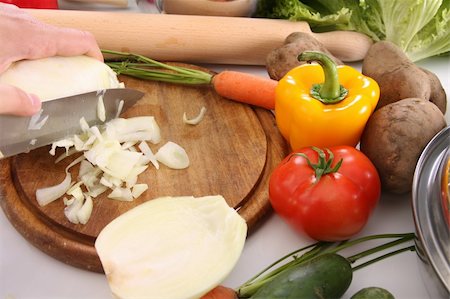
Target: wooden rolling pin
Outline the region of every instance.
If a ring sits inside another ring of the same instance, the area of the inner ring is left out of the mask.
[[[316,34],[311,32],[309,25],[305,22],[292,22],[284,20],[230,17],[132,13],[128,12],[100,12],[96,11],[48,10],[29,9],[28,12],[44,22],[59,26],[78,28],[93,33],[102,49],[130,52],[145,55],[157,60],[203,63],[254,65],[264,65],[266,55],[275,48],[282,46],[285,38],[292,32],[309,32],[324,45],[334,55],[344,61],[357,61],[363,59],[372,42],[367,36],[359,33],[347,31],[338,31]]]

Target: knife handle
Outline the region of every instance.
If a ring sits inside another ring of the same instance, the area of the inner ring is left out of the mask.
[[[104,49],[131,52],[145,55],[157,60],[202,63],[255,65],[264,65],[267,54],[274,49],[283,45],[285,38],[293,32],[306,32],[312,34],[309,25],[305,22],[294,22],[283,20],[237,17],[204,16],[136,13],[123,12],[73,11],[29,10],[27,11],[42,21],[59,26],[78,28],[93,33],[100,47]],[[372,42],[367,36],[354,32],[330,32],[326,33],[314,34],[336,57],[344,61],[357,61],[364,58]]]

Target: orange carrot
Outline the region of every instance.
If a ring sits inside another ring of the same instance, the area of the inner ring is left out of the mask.
[[[229,99],[268,109],[274,109],[275,103],[275,91],[278,81],[253,75],[246,73],[231,71],[223,71],[213,76],[212,83],[214,89],[218,94],[228,99]]]
[[[246,73],[226,70],[214,75],[211,72],[194,67],[188,67],[172,64],[163,63],[141,55],[107,50],[101,50],[105,54],[109,54],[119,56],[111,61],[106,61],[106,64],[112,68],[118,75],[121,74],[147,80],[151,80],[178,84],[201,85],[212,85],[215,91],[224,98],[272,110],[275,105],[275,91],[278,81]]]
[[[209,292],[200,298],[201,299],[234,299],[238,298],[236,293],[233,289],[222,286],[217,286],[217,287],[213,289]]]

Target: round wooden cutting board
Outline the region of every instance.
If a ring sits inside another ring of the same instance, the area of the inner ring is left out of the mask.
[[[35,194],[36,189],[58,184],[65,178],[64,168],[76,157],[68,157],[55,165],[55,157],[49,154],[49,147],[40,148],[33,151],[0,161],[0,204],[7,217],[17,230],[31,243],[49,255],[73,266],[102,273],[102,267],[94,247],[95,238],[106,224],[126,211],[146,201],[162,196],[173,196],[192,195],[197,197],[220,194],[225,198],[230,206],[235,208],[247,222],[250,231],[270,209],[268,198],[268,180],[273,169],[288,153],[288,147],[278,131],[273,115],[270,111],[223,99],[208,87],[193,87],[137,80],[121,77],[127,87],[144,91],[146,95],[132,107],[123,113],[122,117],[147,116],[154,116],[161,129],[162,140],[158,145],[149,144],[154,152],[169,140],[182,146],[188,154],[191,164],[187,169],[179,170],[170,169],[161,164],[159,171],[151,165],[138,179],[138,183],[147,183],[150,187],[142,196],[132,202],[125,202],[107,199],[108,191],[94,199],[94,208],[89,222],[85,225],[71,223],[65,218],[63,200],[59,199],[41,208],[37,203]],[[195,117],[203,106],[207,109],[204,119],[196,126],[187,125],[183,121],[183,112],[190,118]],[[72,180],[77,180],[78,167],[71,168]]]

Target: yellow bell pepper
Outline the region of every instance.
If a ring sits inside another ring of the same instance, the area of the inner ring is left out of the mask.
[[[350,66],[338,66],[324,53],[307,51],[299,55],[298,60],[303,61],[315,61],[319,64],[304,64],[289,71],[279,82],[276,88],[275,111],[276,122],[279,129],[284,138],[289,141],[292,151],[309,146],[315,146],[320,148],[341,145],[357,146],[359,140],[368,119],[375,109],[379,98],[379,85],[372,79],[365,76]]]

